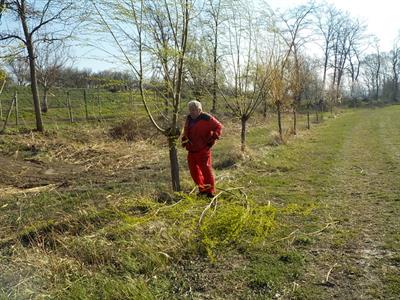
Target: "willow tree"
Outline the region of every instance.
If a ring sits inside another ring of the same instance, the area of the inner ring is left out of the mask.
[[[311,38],[304,33],[310,28],[311,22],[310,16],[314,9],[314,3],[310,3],[305,5],[301,5],[287,11],[281,18],[284,27],[279,32],[288,49],[290,60],[289,59],[290,67],[290,87],[292,98],[293,126],[293,133],[297,134],[297,111],[300,104],[305,87],[304,72],[304,59],[301,55],[301,51],[304,46]]]
[[[291,43],[287,48],[287,44],[281,39],[281,35],[275,26],[272,31],[273,34],[267,61],[263,63],[266,81],[267,82],[263,88],[265,94],[277,112],[277,121],[280,139],[283,141],[282,114],[285,109],[291,104],[290,91],[291,73],[288,67],[293,46]]]
[[[263,93],[263,87],[267,81],[264,71],[261,66],[261,61],[259,47],[261,36],[258,25],[260,17],[250,5],[241,4],[232,5],[226,12],[228,17],[225,23],[227,33],[227,43],[225,51],[228,53],[225,57],[224,63],[225,87],[225,91],[229,91],[228,95],[219,88],[226,105],[233,115],[241,121],[241,152],[245,151],[248,121],[255,112],[258,107],[264,100]]]
[[[190,17],[193,9],[192,1],[186,0],[163,1],[155,5],[154,1],[124,1],[116,3],[115,1],[102,1],[101,4],[91,1],[100,19],[100,23],[114,41],[117,48],[122,55],[124,62],[129,65],[138,80],[140,96],[148,116],[153,126],[167,138],[168,142],[172,184],[173,191],[180,191],[179,165],[177,155],[177,143],[180,135],[179,120],[185,59],[188,41]],[[144,88],[148,73],[157,73],[164,82],[168,92],[164,97],[170,97],[171,109],[161,123],[157,121],[150,108],[147,94]],[[154,68],[149,70],[148,66]]]

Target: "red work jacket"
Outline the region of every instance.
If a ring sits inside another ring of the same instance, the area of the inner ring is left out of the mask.
[[[189,152],[194,153],[199,152],[203,150],[211,148],[217,138],[218,139],[220,137],[222,129],[222,124],[214,117],[206,113],[201,113],[197,119],[193,120],[190,115],[187,116],[183,134],[182,139],[182,144]]]

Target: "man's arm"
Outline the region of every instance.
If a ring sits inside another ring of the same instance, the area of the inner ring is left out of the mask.
[[[182,147],[186,147],[189,143],[190,145],[190,141],[187,135],[188,135],[188,119],[187,117],[185,124],[183,133],[181,139],[181,145]]]
[[[222,133],[222,124],[214,117],[212,117],[211,120],[212,124],[211,129],[212,127],[212,137],[214,140],[219,139]]]
[[[210,140],[207,144],[210,149],[213,145],[214,145],[216,140],[221,136],[222,132],[222,125],[215,117],[211,117],[210,121],[211,123],[211,130],[212,132]]]

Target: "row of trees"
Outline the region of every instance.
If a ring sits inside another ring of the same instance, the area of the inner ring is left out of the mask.
[[[130,68],[132,75],[117,80],[122,80],[138,90],[149,117],[155,128],[166,136],[169,146],[173,190],[180,190],[176,144],[180,134],[179,117],[183,92],[189,91],[195,98],[212,97],[212,111],[216,113],[218,101],[223,101],[224,106],[242,123],[241,144],[244,152],[246,143],[247,123],[257,109],[263,106],[265,111],[268,104],[273,106],[277,114],[279,132],[282,139],[281,114],[283,110],[291,110],[293,114],[293,133],[297,131],[297,112],[301,106],[323,110],[333,106],[347,98],[354,102],[371,97],[377,99],[383,95],[398,101],[398,86],[400,45],[395,43],[392,51],[385,53],[381,52],[378,43],[368,36],[366,26],[345,12],[325,3],[321,4],[313,2],[295,7],[283,12],[272,11],[267,3],[235,0],[176,0],[154,1],[149,0],[121,1],[108,0],[96,1],[90,0],[81,2],[83,8],[71,1],[44,0],[40,1],[1,1],[0,16],[11,24],[0,31],[0,39],[9,49],[8,56],[13,58],[24,52],[29,64],[31,86],[38,131],[43,130],[39,105],[37,84],[38,73],[43,74],[50,68],[41,71],[40,61],[46,61],[46,53],[56,54],[48,48],[65,43],[80,23],[96,32],[96,46],[107,51],[117,61]],[[145,89],[150,86],[156,89],[163,100],[164,109],[163,120],[160,124],[148,107]],[[82,75],[75,75],[68,80],[77,84],[98,84],[89,71],[82,71]],[[65,53],[53,61],[62,63]],[[60,72],[75,69],[58,67]],[[47,88],[51,85],[47,79]]]

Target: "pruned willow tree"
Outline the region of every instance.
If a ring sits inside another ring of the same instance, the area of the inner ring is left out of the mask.
[[[305,60],[301,53],[306,43],[311,40],[310,35],[304,34],[305,30],[310,32],[312,21],[310,17],[315,8],[313,2],[307,4],[298,6],[289,10],[280,17],[284,27],[279,32],[288,49],[289,58],[290,67],[289,65],[290,75],[289,81],[290,83],[290,93],[292,97],[292,104],[291,102],[293,117],[293,134],[297,135],[297,111],[301,104],[302,97],[305,87],[305,78],[304,68]]]
[[[261,16],[248,4],[238,2],[231,6],[227,12],[229,16],[224,24],[227,32],[227,54],[224,61],[225,89],[218,88],[227,107],[235,117],[239,119],[241,123],[241,151],[244,152],[246,148],[247,125],[249,120],[264,99],[263,88],[267,81],[264,71],[261,66],[261,60],[259,46],[260,31],[257,25]]]
[[[148,116],[154,127],[168,139],[172,186],[173,191],[180,191],[179,165],[177,155],[177,145],[180,134],[179,120],[184,72],[185,57],[187,49],[189,29],[193,4],[191,0],[166,0],[158,2],[147,0],[135,1],[91,1],[94,8],[99,18],[99,23],[103,28],[113,39],[126,64],[130,66],[138,82],[140,96]],[[144,88],[146,81],[150,79],[150,74],[154,75],[154,69],[158,70],[158,75],[164,82],[167,93],[163,93],[164,97],[170,97],[169,101],[171,108],[167,115],[163,114],[163,121],[159,122],[149,107],[149,97]]]
[[[303,74],[304,86],[303,95],[305,102],[307,117],[307,128],[310,129],[310,114],[313,108],[315,110],[316,118],[316,122],[319,122],[319,106],[320,100],[323,96],[323,92],[324,90],[323,85],[323,81],[320,77],[319,70],[319,66],[320,62],[315,59],[308,58],[304,61],[303,68]]]
[[[293,43],[288,43],[283,39],[279,28],[274,24],[270,27],[271,35],[270,49],[268,53],[268,59],[263,64],[265,75],[267,79],[267,83],[263,88],[266,96],[276,111],[277,115],[277,122],[280,141],[284,141],[282,121],[282,115],[284,111],[290,107],[291,103],[290,91],[291,87],[292,73],[289,69],[290,59],[293,49]]]

